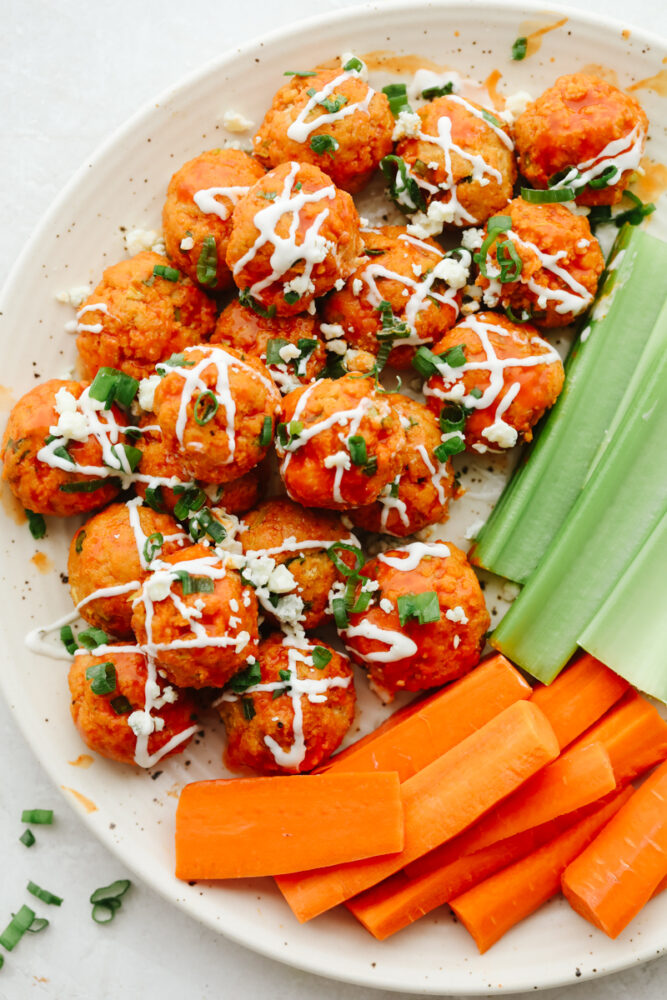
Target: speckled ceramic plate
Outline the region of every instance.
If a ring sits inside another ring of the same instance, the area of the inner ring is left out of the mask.
[[[396,73],[435,63],[483,81],[498,69],[500,93],[528,90],[535,96],[560,73],[583,69],[595,57],[597,71],[627,86],[645,80],[638,92],[653,122],[648,150],[654,161],[666,160],[664,45],[641,33],[567,10],[545,14],[515,3],[470,2],[442,4],[384,2],[307,21],[223,57],[140,112],[85,164],[48,214],[18,262],[4,292],[0,325],[5,389],[0,395],[4,410],[39,377],[58,376],[74,362],[74,342],[63,330],[71,315],[54,297],[59,290],[97,280],[103,268],[125,255],[122,229],[136,227],[159,229],[161,205],[169,176],[183,161],[229,138],[221,124],[224,111],[233,108],[258,123],[285,69],[304,67],[350,50],[369,56],[381,84]],[[6,696],[35,752],[55,781],[80,809],[92,832],[167,899],[216,930],[271,957],[320,974],[362,984],[410,992],[475,994],[549,987],[616,970],[657,956],[667,947],[667,893],[651,903],[626,933],[613,943],[575,916],[561,900],[552,902],[481,958],[466,933],[443,908],[383,945],[373,940],[344,909],[300,927],[269,879],[226,885],[184,885],[173,878],[173,818],[179,789],[188,780],[221,775],[222,734],[211,725],[182,758],[168,760],[150,775],[94,757],[87,768],[71,766],[85,750],[70,720],[65,664],[28,654],[22,639],[29,629],[57,618],[72,607],[61,578],[73,524],[50,526],[48,538],[36,545],[4,492],[0,536],[2,556],[2,682]],[[469,490],[447,526],[446,535],[457,542],[498,491],[500,475],[481,462],[468,481]],[[523,62],[510,61],[514,38],[547,26],[554,29],[536,37],[539,47]],[[361,682],[363,730],[376,726],[383,711]],[[643,196],[655,196],[656,169],[647,170]],[[651,225],[664,233],[666,212],[663,204]]]

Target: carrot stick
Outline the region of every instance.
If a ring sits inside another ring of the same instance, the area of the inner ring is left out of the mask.
[[[338,864],[399,850],[403,847],[403,816],[397,775],[389,771],[369,774],[309,775],[204,781],[187,784],[181,793],[176,814],[176,876],[182,879],[216,879],[260,876],[320,867],[325,863]]]
[[[629,691],[615,707],[577,741],[577,747],[593,741],[602,743],[609,755],[618,785],[625,784],[667,758],[667,723],[661,717],[656,709],[646,698],[634,691]]]
[[[553,840],[514,864],[492,876],[450,902],[451,908],[473,937],[481,954],[486,951],[517,923],[534,912],[545,902],[559,891],[561,875],[567,866],[586,846],[632,794],[630,789],[624,789],[604,806],[585,818]]]
[[[561,816],[572,813],[612,792],[617,785],[608,755],[602,745],[594,743],[570,749],[497,806],[474,827],[459,837],[456,844],[446,844],[410,865],[407,870],[409,875],[420,876],[451,863],[458,856],[470,853]]]
[[[569,864],[562,877],[563,892],[573,908],[582,916],[612,938],[616,938],[650,899],[667,874],[667,762],[658,768],[635,792],[591,844]]]
[[[372,886],[444,841],[451,839],[557,756],[558,750],[557,739],[542,712],[528,701],[519,701],[509,707],[474,733],[402,784],[401,791],[405,820],[405,845],[402,851],[392,856],[326,868],[317,872],[287,876],[277,879],[278,885],[297,918],[302,922],[310,919]]]
[[[568,745],[601,717],[613,704],[617,702],[629,687],[629,683],[613,672],[600,661],[585,652],[579,657],[549,685],[539,685],[535,688],[531,699],[546,715],[553,727],[562,748]]]

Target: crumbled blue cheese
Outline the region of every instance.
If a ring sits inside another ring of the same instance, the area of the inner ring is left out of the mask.
[[[518,437],[518,433],[516,429],[501,419],[497,419],[494,423],[482,430],[482,435],[489,441],[497,444],[503,448],[512,448],[517,443]]]
[[[152,411],[154,406],[154,394],[157,387],[160,383],[161,379],[159,375],[152,375],[140,380],[138,394],[138,403],[142,410],[147,411]]]
[[[439,235],[442,231],[445,223],[452,223],[455,218],[455,207],[450,203],[446,204],[440,201],[433,201],[428,207],[427,211],[416,213],[407,227],[408,233],[421,239],[425,239],[431,236]]]
[[[224,127],[229,131],[233,133],[243,133],[248,131],[254,126],[254,122],[249,119],[239,112],[231,110],[224,111],[223,118],[222,117]]]
[[[392,140],[395,142],[403,138],[418,137],[421,129],[421,120],[418,114],[411,111],[404,110],[399,112],[392,135]]]
[[[268,585],[270,592],[277,594],[283,594],[288,593],[294,590],[296,586],[296,580],[286,565],[280,563],[272,572],[269,578]]]
[[[241,631],[236,638],[235,651],[237,655],[243,652],[243,651],[250,641],[251,639],[250,634],[246,631]]]
[[[289,343],[280,348],[279,355],[285,364],[287,364],[291,361],[299,357],[301,353],[299,348],[294,344]]]
[[[465,230],[461,236],[461,246],[471,252],[480,249],[484,240],[484,231],[479,228],[471,228]]]
[[[386,598],[382,598],[379,603],[379,608],[387,614],[390,614],[394,610],[394,606],[390,600]]]
[[[165,255],[165,245],[162,236],[154,230],[150,229],[145,229],[137,227],[127,231],[124,235],[124,239],[127,252],[132,256],[144,251],[149,250],[162,255]]]
[[[284,287],[285,292],[294,292],[301,296],[307,293],[315,293],[315,284],[305,275],[299,275],[285,284]]]
[[[497,112],[497,116],[506,123],[511,125],[526,109],[533,101],[532,96],[526,91],[519,91],[506,97],[505,108],[503,112]]]
[[[320,330],[326,341],[334,339],[344,338],[345,334],[343,327],[339,324],[334,324],[320,323]]]
[[[336,339],[327,342],[327,349],[332,352],[342,356],[346,354],[347,350],[347,341],[340,339]]]
[[[448,609],[445,613],[445,617],[452,622],[462,624],[467,624],[469,620],[462,606],[455,606],[454,608]]]
[[[185,236],[180,242],[180,249],[186,252],[191,250],[194,248],[195,244],[194,238],[191,236]]]
[[[68,290],[58,292],[55,296],[56,300],[61,303],[70,305],[77,309],[82,305],[85,300],[89,297],[91,290],[89,285],[74,286]]]
[[[158,717],[152,716],[148,711],[138,710],[129,715],[127,721],[129,726],[137,737],[149,736],[155,731],[161,731],[164,727],[164,720]]]

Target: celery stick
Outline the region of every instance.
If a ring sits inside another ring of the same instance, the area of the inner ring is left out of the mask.
[[[579,639],[579,645],[644,692],[667,703],[667,616],[665,612],[665,568],[667,564],[667,514],[665,514],[646,541],[630,566]]]
[[[540,680],[549,684],[576,650],[578,640],[667,509],[667,465],[664,458],[664,446],[667,439],[667,329],[662,325],[662,348],[641,384],[637,386],[623,419],[580,496],[528,582],[492,636],[492,645]]]
[[[474,563],[519,583],[525,583],[541,559],[573,505],[585,481],[591,463],[622,398],[631,373],[657,319],[667,286],[667,245],[638,228],[628,227],[621,230],[587,326],[574,344],[567,361],[565,387],[479,535],[470,557]]]

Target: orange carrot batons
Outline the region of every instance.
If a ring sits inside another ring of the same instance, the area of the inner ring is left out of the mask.
[[[602,743],[608,752],[618,784],[627,783],[667,758],[667,723],[659,714],[657,710],[646,698],[634,691],[629,691],[611,711],[577,741],[577,747],[593,741]]]
[[[436,694],[409,705],[390,716],[379,728],[333,757],[319,771],[333,771],[396,770],[403,782],[485,724],[497,714],[515,702],[530,697],[531,687],[504,656],[497,654],[480,663],[473,671]]]
[[[561,875],[567,866],[586,846],[632,794],[628,788],[617,794],[611,801],[567,830],[558,837],[514,864],[492,876],[450,902],[453,911],[473,937],[481,954],[486,951],[517,923],[534,912],[545,902],[559,891]]]
[[[306,921],[378,883],[442,842],[451,839],[558,755],[558,743],[552,729],[542,712],[528,701],[519,701],[506,709],[480,729],[401,785],[405,822],[405,846],[401,852],[391,857],[374,859],[332,867],[316,872],[284,876],[276,881],[299,921]]]
[[[186,785],[181,793],[176,814],[176,876],[182,879],[217,879],[260,876],[337,864],[385,853],[400,851],[403,845],[403,814],[399,794],[399,782],[396,773],[377,772],[372,774],[308,775],[203,781]]]
[[[582,916],[612,938],[616,938],[653,895],[667,874],[667,764],[663,764],[636,791],[590,845],[565,870],[562,881],[563,892],[573,908]]]
[[[587,653],[583,653],[549,685],[539,685],[534,689],[531,700],[543,711],[552,725],[562,748],[568,745],[595,722],[614,704],[618,701],[629,687],[629,683],[613,672],[601,662]]]

